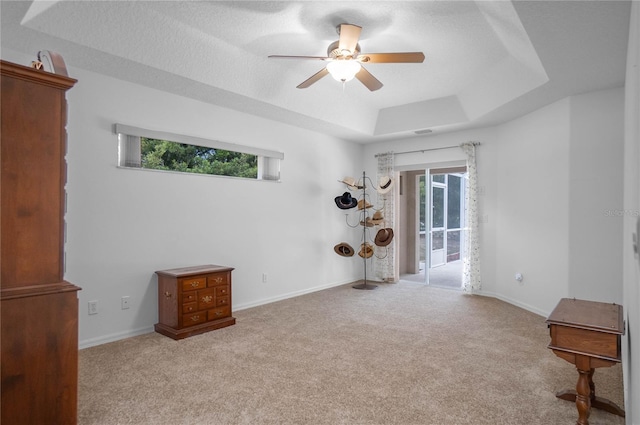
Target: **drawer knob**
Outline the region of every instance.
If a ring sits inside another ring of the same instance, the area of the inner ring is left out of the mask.
[[[191,286],[195,288],[199,286],[199,281],[195,281],[191,283]]]
[[[218,311],[214,313],[217,315],[215,316],[221,316],[222,314],[222,312]]]
[[[211,296],[203,296],[202,298],[202,302],[208,303],[212,301],[213,297]]]
[[[218,283],[222,282],[222,278],[220,277],[218,277],[214,279],[216,283]]]
[[[172,296],[173,295],[169,292],[167,291],[166,290],[164,294],[166,298],[171,298]]]
[[[192,316],[191,318],[192,322],[193,320],[194,322],[199,320],[199,315],[194,315],[196,316]]]

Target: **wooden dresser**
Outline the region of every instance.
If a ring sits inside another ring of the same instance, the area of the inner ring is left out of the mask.
[[[231,306],[231,273],[234,268],[215,265],[196,266],[157,271],[158,279],[158,299],[159,321],[154,327],[157,332],[177,340],[235,324],[235,319],[232,315]]]
[[[23,66],[1,61],[1,261],[0,301],[1,306],[1,422],[7,424],[77,424],[78,339],[78,287],[64,280],[64,227],[66,168],[66,92],[77,80]]]

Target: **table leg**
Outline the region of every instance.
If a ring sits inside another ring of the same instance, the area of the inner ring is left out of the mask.
[[[589,425],[588,418],[590,414],[591,404],[589,379],[590,370],[582,370],[578,369],[579,376],[576,388],[576,405],[579,417],[578,418],[577,425]]]
[[[591,368],[588,374],[590,407],[592,408],[596,408],[625,418],[625,411],[610,400],[596,396],[595,385],[593,381],[593,377],[595,369]],[[575,403],[577,400],[577,395],[576,391],[570,390],[565,390],[557,393],[555,397]]]
[[[594,403],[596,397],[595,394],[595,385],[593,381],[593,377],[595,369],[591,368],[588,374],[589,385],[590,389],[590,393],[589,397],[590,399],[591,405],[593,408],[593,401]]]

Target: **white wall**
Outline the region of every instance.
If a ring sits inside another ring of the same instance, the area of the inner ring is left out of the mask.
[[[363,270],[357,259],[340,257],[332,249],[349,234],[343,215],[332,199],[345,189],[337,180],[361,170],[361,146],[293,127],[81,70],[68,63],[69,74],[79,82],[68,93],[68,151],[66,279],[80,287],[80,346],[84,347],[150,331],[157,320],[157,287],[156,270],[200,264],[219,264],[233,267],[233,308],[238,309],[360,279]],[[111,129],[114,122],[280,151],[286,155],[281,166],[282,183],[124,169],[117,168],[117,138]],[[2,49],[3,59],[27,65],[31,58]],[[88,316],[86,303],[91,300],[98,300],[99,314]],[[120,310],[120,297],[131,296],[130,310]],[[262,283],[262,273],[268,273],[268,283]]]
[[[622,304],[622,246],[620,242],[622,237],[623,181],[624,117],[624,90],[621,88],[571,97],[570,150],[569,179],[570,186],[569,199],[569,295],[575,298]]]
[[[568,296],[569,192],[569,130],[570,118],[569,99],[564,99],[504,125],[498,129],[495,166],[491,171],[495,173],[496,191],[496,292],[500,297],[530,310],[544,315],[549,313],[561,298]],[[523,282],[517,282],[514,277],[516,272],[523,273]]]
[[[640,364],[638,360],[640,351],[640,272],[638,254],[634,255],[634,251],[631,244],[632,236],[636,231],[636,223],[639,219],[640,211],[640,139],[640,108],[640,3],[634,1],[631,8],[630,27],[625,88],[625,133],[624,156],[624,205],[622,246],[623,254],[624,305],[626,324],[626,334],[623,340],[623,366],[624,370],[626,423],[630,425],[640,424]]]

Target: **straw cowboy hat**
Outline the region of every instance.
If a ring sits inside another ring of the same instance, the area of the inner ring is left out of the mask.
[[[356,207],[358,203],[357,199],[352,197],[350,193],[348,192],[344,192],[342,196],[338,196],[334,198],[336,205],[341,209],[348,209]]]
[[[376,224],[372,221],[371,217],[366,217],[366,218],[363,222],[361,219],[360,224],[360,225],[368,227],[372,227]]]
[[[383,215],[381,211],[375,211],[371,219],[371,222],[375,225],[381,224],[384,220],[384,219]]]
[[[393,180],[388,176],[382,176],[379,180],[378,188],[376,189],[380,194],[384,194],[388,193],[391,189],[393,185]]]
[[[350,257],[354,255],[354,251],[352,247],[348,244],[345,241],[334,246],[334,251],[339,255],[346,257]]]
[[[378,231],[375,237],[374,241],[375,245],[380,246],[386,246],[390,244],[394,236],[393,229],[389,228],[383,228]]]
[[[367,242],[366,242],[362,244],[359,252],[358,255],[363,258],[369,258],[374,255],[373,254],[374,250],[372,246]]]
[[[356,179],[353,177],[345,177],[341,180],[338,181],[345,184],[346,184],[350,190],[354,190],[363,189],[361,188],[363,187],[358,185]]]
[[[362,198],[361,200],[357,202],[358,210],[361,210],[367,208],[372,208],[370,207],[374,206]]]

